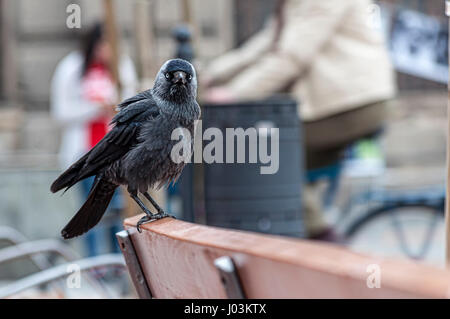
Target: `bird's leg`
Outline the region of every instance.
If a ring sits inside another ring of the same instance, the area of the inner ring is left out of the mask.
[[[141,232],[140,227],[140,225],[147,222],[152,220],[153,218],[154,220],[153,215],[150,211],[141,200],[137,195],[137,192],[133,192],[129,191],[130,196],[132,197],[135,202],[139,205],[141,209],[145,212],[146,216],[142,217],[138,222],[136,226],[138,231]]]
[[[176,218],[173,216],[169,215],[166,213],[164,211],[156,202],[150,195],[148,192],[144,192],[143,194],[150,202],[157,211],[158,213],[153,215],[152,218],[156,219],[160,219],[165,217],[169,217]]]
[[[149,200],[152,205],[158,212],[159,213],[165,214],[164,213],[164,212],[162,208],[157,204],[155,200],[153,200],[153,199],[148,192],[145,192],[143,193],[145,197]]]
[[[140,207],[146,214],[147,215],[154,215],[151,212],[145,205],[138,196],[132,193],[130,193],[130,195]]]

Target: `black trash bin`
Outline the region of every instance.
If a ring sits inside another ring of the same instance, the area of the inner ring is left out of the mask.
[[[245,163],[236,163],[236,156],[237,140],[234,141],[234,163],[214,163],[210,164],[204,163],[204,178],[206,221],[208,225],[297,237],[304,237],[304,230],[302,217],[301,194],[303,175],[302,139],[296,101],[286,98],[278,98],[269,100],[228,104],[203,105],[202,126],[203,133],[210,127],[218,128],[222,131],[225,144],[226,136],[226,128],[240,128],[244,129],[265,127],[279,129],[279,168],[275,174],[261,174],[260,167],[269,165],[261,162],[261,157],[257,155],[257,163],[249,163],[248,151],[250,138],[246,137],[246,158]],[[270,146],[272,137],[269,133],[266,137],[269,153],[273,152]],[[265,139],[259,134],[265,132],[258,132],[257,144]],[[223,151],[224,162],[226,158],[226,148],[224,144]],[[204,147],[211,142],[203,141]]]

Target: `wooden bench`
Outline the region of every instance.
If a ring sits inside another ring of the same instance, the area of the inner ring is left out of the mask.
[[[171,298],[220,298],[235,297],[258,298],[448,298],[450,291],[450,272],[445,270],[409,261],[367,256],[352,252],[340,246],[322,243],[205,226],[168,218],[142,225],[142,233],[138,233],[135,226],[141,215],[124,220],[125,230],[118,235],[131,275],[140,297]],[[368,282],[373,287],[373,277],[379,269],[380,288],[368,288]],[[235,273],[227,258],[230,257],[235,266]]]

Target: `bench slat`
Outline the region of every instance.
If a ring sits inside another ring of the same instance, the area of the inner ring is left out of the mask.
[[[142,233],[138,233],[135,226],[141,215],[124,220],[125,228],[130,232],[133,243],[152,293],[157,298],[227,298],[219,273],[213,263],[216,258],[223,256],[230,256],[236,265],[245,295],[249,298],[448,298],[450,285],[450,272],[445,270],[410,261],[368,256],[352,252],[342,247],[330,244],[199,225],[167,218],[142,225]],[[374,263],[380,267],[381,288],[368,288],[366,281],[369,275],[366,268]]]

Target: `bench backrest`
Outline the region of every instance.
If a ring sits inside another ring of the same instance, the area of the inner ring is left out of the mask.
[[[138,233],[135,226],[141,215],[124,220],[125,227],[129,234],[145,278],[153,296],[157,298],[227,298],[228,296],[221,273],[214,264],[215,259],[224,256],[231,257],[236,267],[245,297],[250,298],[448,298],[450,289],[450,272],[445,270],[410,261],[365,256],[338,246],[322,243],[198,225],[168,218],[142,225],[142,233]]]

